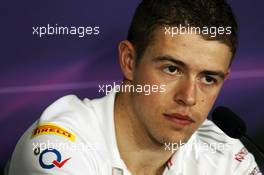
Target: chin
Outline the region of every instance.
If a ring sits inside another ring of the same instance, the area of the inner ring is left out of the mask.
[[[188,140],[190,138],[185,135],[177,135],[179,134],[175,135],[176,134],[172,135],[171,133],[169,136],[167,132],[166,134],[162,135],[157,139],[159,143],[163,144],[161,145],[170,144],[175,144],[186,143]]]
[[[188,133],[184,133],[178,132],[180,133],[175,133],[175,130],[172,134],[167,136],[168,139],[166,140],[172,143],[186,143],[192,135],[193,134]]]

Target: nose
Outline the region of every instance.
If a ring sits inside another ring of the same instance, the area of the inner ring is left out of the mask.
[[[178,82],[178,87],[176,92],[174,96],[174,100],[179,104],[185,106],[192,106],[196,104],[197,87],[196,86],[195,80],[191,80],[191,78],[187,79],[185,79],[180,82]]]

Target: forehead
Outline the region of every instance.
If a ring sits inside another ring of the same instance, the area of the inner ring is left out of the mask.
[[[205,40],[202,36],[194,34],[187,34],[177,35],[173,37],[166,35],[163,30],[156,30],[152,42],[146,50],[146,57],[155,57],[164,55],[168,55],[175,58],[179,59],[191,67],[199,67],[202,69],[220,69],[224,71],[228,71],[229,65],[232,55],[230,48],[225,44],[215,40]]]

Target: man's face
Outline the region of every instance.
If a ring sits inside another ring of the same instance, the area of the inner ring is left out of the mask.
[[[146,132],[156,141],[161,144],[171,142],[175,143],[186,142],[207,117],[210,110],[217,97],[225,78],[228,73],[230,60],[232,55],[228,46],[218,41],[212,41],[204,40],[201,36],[192,34],[186,35],[179,35],[176,37],[165,36],[163,32],[156,32],[154,41],[149,45],[140,61],[133,71],[133,77],[132,84],[137,85],[165,85],[165,92],[153,93],[149,95],[144,95],[144,93],[133,93],[131,98],[132,100],[132,108]]]

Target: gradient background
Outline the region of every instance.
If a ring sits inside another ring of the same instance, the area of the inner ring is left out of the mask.
[[[41,1],[20,1],[0,1],[0,19],[1,23],[0,32],[0,136],[0,166],[2,170],[18,140],[23,133],[34,121],[40,117],[42,111],[51,103],[58,98],[67,94],[75,94],[82,98],[86,97],[91,98],[102,96],[98,91],[98,84],[109,82],[118,81],[122,78],[117,59],[117,46],[120,41],[125,38],[135,8],[139,1],[130,1],[116,0],[111,2],[106,0],[88,1],[51,0]],[[248,133],[264,148],[264,117],[262,112],[264,95],[264,62],[263,58],[264,24],[264,0],[241,1],[229,0],[236,14],[240,28],[240,43],[237,56],[233,65],[231,77],[226,83],[215,105],[225,105],[230,107],[244,119],[248,126]],[[81,38],[74,36],[47,36],[40,38],[32,33],[32,26],[46,26],[47,24],[63,26],[100,26],[100,35]],[[264,164],[257,155],[256,160],[263,171]],[[254,152],[250,146],[248,148]]]

